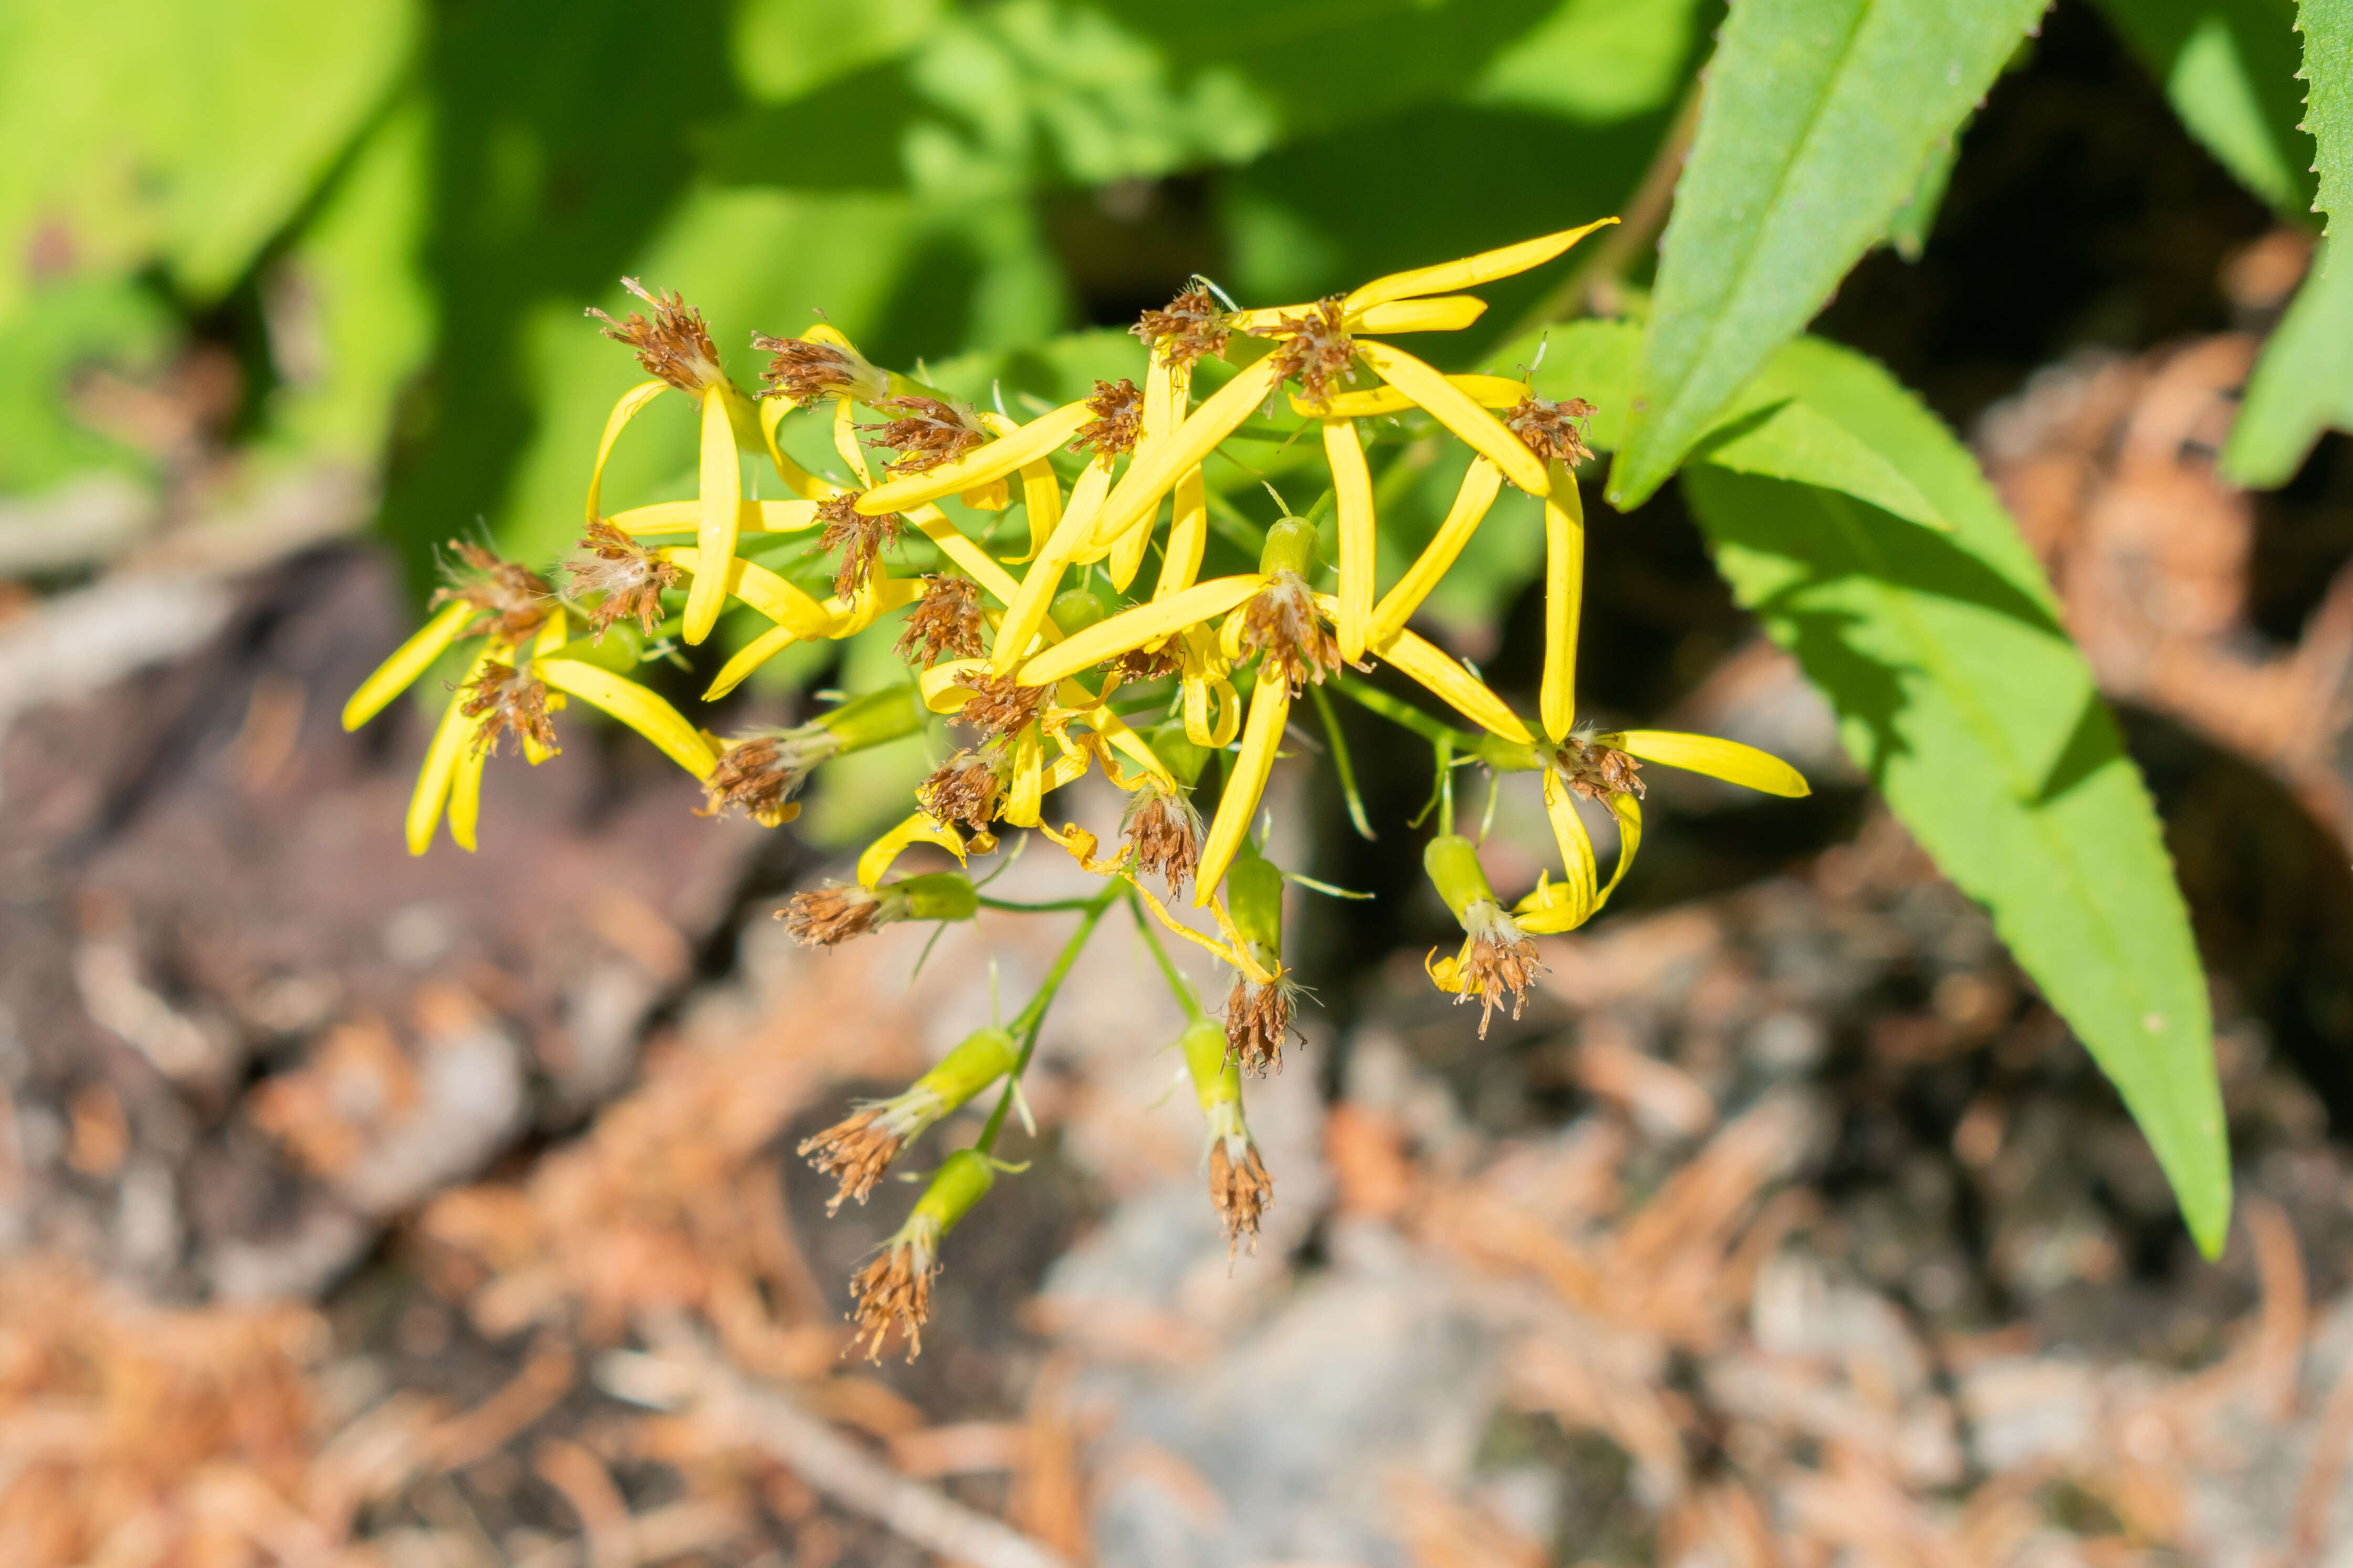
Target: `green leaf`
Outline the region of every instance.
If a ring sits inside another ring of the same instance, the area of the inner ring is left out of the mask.
[[[1891,217],[1916,189],[1936,147],[1961,123],[2043,6],[2043,0],[1747,0],[1732,8],[1713,62],[1698,130],[1667,229],[1630,431],[1610,474],[1611,499],[1629,508],[1653,492],[1772,353],[1821,307],[1847,268],[1888,231]]]
[[[1957,130],[1935,152],[1910,196],[1889,221],[1888,237],[1894,249],[1905,262],[1916,262],[1923,253],[1948,184],[1959,152],[1960,133]]]
[[[2232,483],[2250,488],[2272,488],[2286,483],[2303,465],[2322,432],[2328,427],[2353,430],[2353,263],[2329,264],[2330,242],[2323,241],[2294,302],[2271,336],[2254,369],[2221,458],[2222,473]]]
[[[2304,39],[2301,77],[2306,84],[2306,117],[2302,124],[2316,143],[2317,196],[2315,209],[2325,213],[2324,234],[2331,231],[2335,218],[2353,209],[2353,0],[2300,0],[2296,26]]]
[[[2186,127],[2247,189],[2281,212],[2301,212],[2312,201],[2312,139],[2298,127],[2304,106],[2294,79],[2296,67],[2293,0],[2096,0],[2103,14],[2164,88],[2168,100]]]
[[[2230,1209],[2229,1164],[2203,974],[2153,806],[2031,552],[1959,443],[1875,364],[1830,344],[1806,339],[1776,356],[1771,380],[1883,455],[1955,527],[1933,533],[1831,489],[1696,466],[1684,473],[1685,491],[1736,595],[1835,703],[1845,745],[1947,876],[1987,907],[2010,950],[2116,1085],[2171,1182],[2191,1232],[2210,1256],[2221,1245]]]

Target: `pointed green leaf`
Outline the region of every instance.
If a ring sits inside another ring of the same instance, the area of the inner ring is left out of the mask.
[[[1847,269],[1889,230],[1891,217],[1916,190],[1937,147],[1956,131],[2043,7],[2043,0],[1743,0],[1725,22],[1690,162],[1677,187],[1627,438],[1610,475],[1610,499],[1627,508],[1656,489],[1769,356],[1820,308]]]
[[[2098,0],[2099,9],[2163,87],[2169,103],[2189,131],[2248,189],[2277,210],[2302,213],[2312,202],[2313,139],[2299,128],[2305,99],[2295,81],[2296,48],[2294,0]]]
[[[2303,37],[2303,65],[2299,73],[2306,85],[2306,116],[2302,126],[2316,142],[2318,184],[2316,209],[2327,215],[2323,232],[2331,232],[2335,220],[2353,208],[2353,0],[2300,0],[2296,26]]]
[[[1696,465],[1684,474],[1685,490],[1736,594],[1835,703],[1846,746],[1948,877],[1986,906],[2013,954],[2116,1083],[2171,1182],[2193,1235],[2211,1255],[2223,1239],[2230,1208],[2229,1166],[2203,974],[2153,806],[2081,655],[2064,633],[2038,564],[1959,442],[1876,365],[1834,345],[1804,339],[1778,355],[1767,379],[1882,454],[1954,527],[1933,533],[1834,490]]]
[[[2256,363],[2221,458],[2222,474],[2233,483],[2252,488],[2272,488],[2284,484],[2300,469],[2325,428],[2353,429],[2353,263],[2341,258],[2329,265],[2330,242],[2324,241],[2313,260],[2311,271]]]

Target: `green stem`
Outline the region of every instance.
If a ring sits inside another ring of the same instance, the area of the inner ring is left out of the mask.
[[[1324,727],[1346,809],[1354,828],[1360,837],[1369,842],[1377,837],[1370,826],[1356,782],[1350,754],[1332,705],[1321,684],[1310,684],[1307,689]]]
[[[1160,942],[1138,894],[1130,887],[1128,901],[1139,932],[1156,963],[1172,992],[1185,1010],[1188,1023],[1197,1022],[1205,1016],[1192,987],[1186,982]]]
[[[1074,899],[1038,902],[1027,902],[997,899],[983,895],[977,898],[978,907],[1006,911],[1028,913],[1043,913],[1078,911],[1093,908],[1096,900],[1092,899]]]
[[[992,1153],[1021,1078],[1033,1055],[1042,1020],[1058,990],[1107,910],[1121,895],[1126,884],[1117,880],[1095,898],[1075,902],[1086,913],[1030,1002],[1008,1027],[1021,1039],[1021,1047],[1006,1086],[975,1147],[985,1155]]]
[[[1333,676],[1325,682],[1365,708],[1417,734],[1435,745],[1443,742],[1465,752],[1477,750],[1477,737],[1451,727],[1370,684],[1344,676]]]

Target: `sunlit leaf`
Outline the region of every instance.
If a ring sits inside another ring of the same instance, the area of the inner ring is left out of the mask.
[[[2333,223],[2353,209],[2353,0],[2300,0],[2296,24],[2303,39],[2303,61],[2299,73],[2306,88],[2305,128],[2316,145],[2317,209],[2327,215],[2325,232],[2333,232]]]
[[[2253,374],[2221,458],[2222,472],[2232,482],[2253,488],[2277,487],[2294,477],[2326,428],[2353,429],[2353,264],[2341,257],[2329,266],[2332,243],[2324,241],[2296,297],[2267,342]]]
[[[1693,466],[1684,488],[1736,593],[1834,702],[1846,747],[1948,877],[1988,907],[2005,943],[2117,1086],[2171,1182],[2193,1235],[2210,1254],[2221,1246],[2230,1210],[2229,1166],[2203,974],[2152,804],[2028,548],[1957,441],[1876,366],[1847,352],[1808,339],[1776,356],[1774,379],[1887,458],[1955,527],[1936,533],[1831,489]]]
[[[1944,0],[1748,0],[1732,8],[1709,69],[1708,94],[1667,229],[1630,430],[1610,474],[1611,499],[1630,507],[1654,491],[1778,345],[1800,329],[1917,188],[1935,150],[1960,124],[2043,7],[2043,0],[1989,0],[1959,6]]]

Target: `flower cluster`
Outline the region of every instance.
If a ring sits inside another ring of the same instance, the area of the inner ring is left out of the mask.
[[[753,342],[772,356],[757,395],[727,377],[699,311],[628,282],[653,312],[607,324],[649,375],[614,405],[587,481],[581,554],[552,579],[461,542],[437,615],[353,696],[344,721],[361,724],[447,657],[467,661],[429,749],[408,816],[410,847],[422,854],[445,815],[458,845],[474,847],[483,764],[509,732],[532,763],[557,752],[557,716],[575,698],[632,726],[703,784],[707,813],[738,810],[770,827],[793,819],[804,782],[829,759],[950,722],[965,741],[916,790],[911,811],[859,858],[854,880],[803,890],[778,911],[798,941],[830,947],[895,921],[965,920],[990,902],[960,870],[892,877],[900,854],[920,841],[966,863],[1017,829],[1040,834],[1104,881],[1055,972],[1013,1024],[976,1036],[903,1095],[860,1108],[802,1151],[860,1204],[907,1144],[996,1082],[1004,1085],[978,1142],[943,1164],[912,1219],[856,1282],[860,1337],[871,1350],[923,1326],[941,1238],[990,1186],[996,1143],[1056,985],[1112,902],[1212,952],[1234,975],[1222,1019],[1205,1014],[1172,967],[1166,972],[1191,1019],[1180,1045],[1207,1122],[1209,1193],[1230,1245],[1254,1241],[1273,1185],[1242,1117],[1242,1079],[1281,1068],[1299,989],[1282,955],[1282,874],[1254,838],[1261,801],[1296,702],[1336,690],[1432,743],[1445,813],[1424,865],[1465,935],[1460,952],[1427,964],[1440,990],[1517,1018],[1541,960],[1533,936],[1579,926],[1611,895],[1640,846],[1642,762],[1692,769],[1778,795],[1807,793],[1794,769],[1753,749],[1704,736],[1579,727],[1574,680],[1586,528],[1576,478],[1591,405],[1538,395],[1525,380],[1442,373],[1389,340],[1467,327],[1485,308],[1464,289],[1550,262],[1600,224],[1376,279],[1343,296],[1246,310],[1198,282],[1137,322],[1138,372],[1022,422],[874,365],[829,324]],[[712,736],[630,673],[649,651],[703,643],[733,605],[756,627],[704,693],[714,700],[793,644],[848,638],[898,613],[906,678],[789,729]],[[1533,721],[1408,624],[1488,517],[1506,483],[1543,504],[1546,654]],[[1205,578],[1217,457],[1279,398],[1330,470],[1326,500],[1265,528],[1253,569]],[[1471,450],[1469,468],[1442,525],[1384,593],[1367,439],[1394,417],[1425,419]],[[1453,832],[1451,770],[1462,762],[1537,774],[1562,867],[1508,909],[1488,887],[1475,843]],[[701,434],[697,495],[607,514],[601,502],[607,460],[638,413],[671,390],[695,400]],[[1094,772],[1130,799],[1116,846],[1044,817],[1047,795]],[[820,476],[788,455],[779,435],[793,417],[827,420],[839,469]],[[1606,883],[1575,801],[1582,797],[1615,817],[1619,850]],[[1384,666],[1449,710],[1443,721],[1362,678]],[[994,526],[1018,503],[1027,515],[1024,549],[1000,553]],[[746,494],[745,458],[774,471],[788,498]],[[1206,823],[1192,796],[1216,758],[1216,804]],[[1328,500],[1335,547],[1325,566],[1316,523]]]

